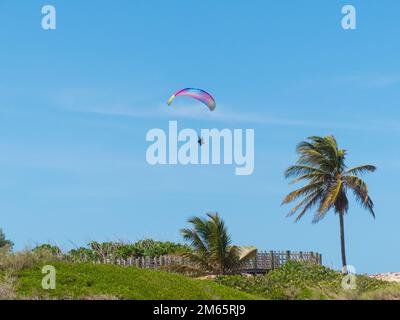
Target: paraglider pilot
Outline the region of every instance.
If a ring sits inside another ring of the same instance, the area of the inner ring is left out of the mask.
[[[204,139],[200,136],[198,136],[198,142],[199,146],[205,145],[204,144]]]

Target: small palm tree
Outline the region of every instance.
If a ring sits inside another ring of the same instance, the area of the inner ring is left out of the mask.
[[[287,204],[299,198],[303,199],[289,212],[288,216],[291,216],[298,212],[296,222],[300,220],[307,211],[311,210],[314,206],[318,206],[312,223],[318,223],[326,214],[331,208],[339,216],[340,226],[341,254],[342,258],[343,273],[347,273],[346,264],[345,242],[344,231],[344,215],[348,212],[349,206],[349,202],[347,196],[348,191],[352,191],[355,197],[361,205],[371,213],[375,219],[373,202],[369,196],[367,184],[359,176],[367,172],[374,172],[377,167],[370,165],[363,165],[348,170],[345,161],[346,151],[338,148],[337,142],[333,136],[319,137],[313,136],[297,145],[297,151],[299,155],[296,165],[290,166],[285,173],[285,178],[295,178],[290,182],[307,181],[306,185],[288,194],[284,199],[282,204]]]
[[[238,269],[243,262],[253,257],[256,250],[255,248],[248,250],[232,245],[231,237],[227,230],[224,222],[217,213],[208,213],[207,216],[210,219],[203,219],[199,217],[193,217],[187,221],[192,225],[193,229],[182,229],[181,233],[185,240],[190,242],[193,248],[193,252],[186,253],[185,256],[199,269],[205,272],[219,275],[229,273]]]

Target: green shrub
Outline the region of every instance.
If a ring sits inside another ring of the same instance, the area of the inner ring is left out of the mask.
[[[46,251],[53,255],[59,255],[63,252],[61,250],[58,246],[56,246],[49,244],[42,244],[37,246],[31,251],[35,252]]]
[[[116,242],[92,242],[88,244],[89,248],[80,248],[71,250],[68,254],[73,261],[82,256],[86,261],[110,259],[126,259],[130,257],[156,256],[169,255],[178,255],[189,251],[190,247],[186,245],[170,242],[163,242],[150,239],[141,240],[131,244],[130,243]]]
[[[66,261],[73,262],[77,262],[102,261],[106,259],[112,260],[125,259],[132,257],[156,256],[171,255],[179,255],[191,251],[190,246],[178,243],[157,241],[152,239],[145,239],[134,243],[114,242],[97,242],[95,241],[88,243],[87,247],[79,247],[71,250],[64,255],[59,247],[48,244],[42,244],[35,247],[32,251],[35,252],[43,252],[45,251],[55,256],[62,256]]]
[[[246,292],[261,295],[268,299],[330,299],[339,298],[347,296],[360,296],[367,292],[387,287],[389,283],[364,276],[357,276],[356,281],[357,288],[354,290],[343,291],[341,284],[343,277],[341,273],[326,267],[307,262],[301,262],[289,261],[281,267],[270,272],[264,276],[253,276],[249,277],[243,276],[229,276],[219,277],[215,280],[220,283]]]
[[[72,262],[92,261],[96,260],[96,256],[92,249],[88,249],[90,248],[78,247],[80,248],[73,249],[68,252],[65,257],[66,260]]]

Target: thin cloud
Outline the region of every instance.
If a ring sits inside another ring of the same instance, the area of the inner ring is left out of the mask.
[[[74,95],[74,99],[70,98],[66,99],[57,99],[56,104],[61,108],[72,112],[87,113],[109,116],[128,117],[146,119],[184,119],[203,120],[211,122],[230,123],[240,123],[294,127],[302,127],[355,130],[374,131],[400,131],[400,123],[396,121],[385,119],[362,120],[358,119],[353,121],[349,120],[347,122],[327,121],[315,119],[309,120],[289,118],[287,117],[277,117],[272,115],[246,112],[240,112],[234,111],[219,103],[217,109],[210,113],[205,107],[196,103],[191,103],[174,102],[174,106],[168,107],[165,102],[152,104],[156,107],[143,107],[144,103],[149,104],[148,102],[131,99],[133,101],[115,101],[114,97],[104,93],[97,97],[93,92],[89,96],[85,94],[79,95]],[[393,84],[397,82],[400,78],[394,77],[380,77],[368,80],[356,77],[351,80],[361,79],[366,83],[377,85]],[[348,76],[345,81],[350,81]],[[268,110],[274,110],[274,108],[268,108]]]
[[[156,108],[150,108],[146,110],[143,108],[122,107],[104,108],[92,108],[84,110],[79,110],[79,112],[83,112],[99,114],[103,115],[142,118],[188,119],[199,120],[204,120],[212,122],[231,123],[239,123],[262,124],[279,126],[298,127],[330,128],[335,129],[363,130],[370,131],[400,131],[400,124],[395,121],[377,120],[371,121],[345,122],[323,121],[310,121],[299,119],[295,119],[280,117],[276,117],[263,114],[233,112],[224,110],[223,106],[221,106],[213,112],[208,112],[197,105],[186,104],[186,105],[179,104],[171,108],[161,104]]]

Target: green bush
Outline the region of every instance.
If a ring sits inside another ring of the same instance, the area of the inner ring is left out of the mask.
[[[61,249],[57,246],[56,246],[49,244],[42,244],[37,246],[32,250],[33,252],[46,251],[53,255],[59,255],[62,253]]]
[[[301,262],[289,261],[281,267],[270,272],[264,276],[253,276],[249,277],[243,276],[223,276],[216,279],[218,283],[233,287],[246,292],[261,295],[268,299],[325,299],[338,298],[346,294],[342,288],[341,284],[343,277],[341,273],[326,267],[307,262]],[[368,292],[387,287],[389,283],[364,276],[357,276],[356,281],[357,288],[351,291],[353,296],[359,296]]]
[[[89,243],[86,247],[75,248],[65,254],[64,255],[59,247],[48,244],[42,244],[37,246],[32,250],[33,252],[46,251],[55,256],[63,256],[66,261],[75,262],[85,262],[109,259],[111,260],[126,259],[130,257],[156,256],[169,255],[179,255],[191,250],[190,246],[178,243],[157,241],[152,239],[145,239],[134,243],[114,242],[98,242],[94,241]]]
[[[157,256],[173,254],[181,254],[186,252],[191,251],[191,247],[187,245],[183,244],[176,243],[170,242],[163,242],[157,241],[150,239],[140,240],[133,244],[137,248],[138,252],[138,256]]]

